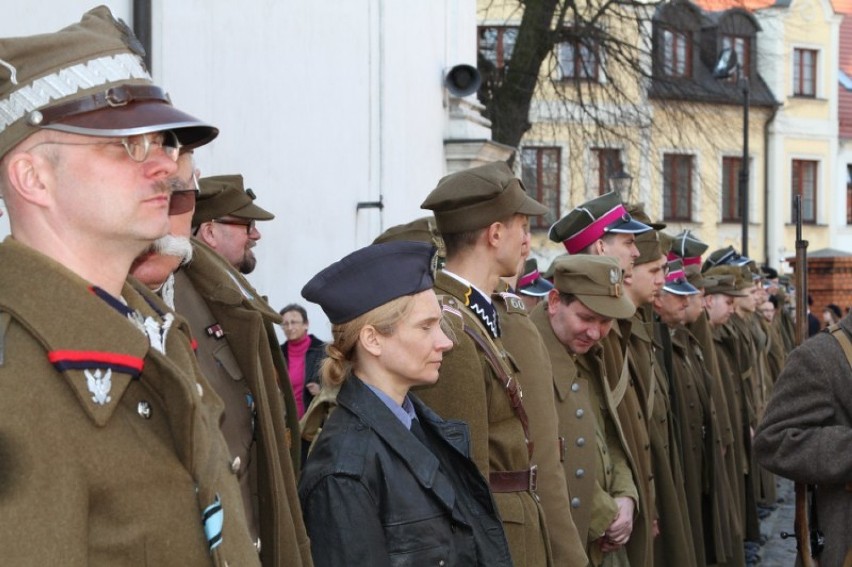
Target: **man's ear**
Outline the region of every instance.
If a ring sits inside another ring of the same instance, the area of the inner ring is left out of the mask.
[[[599,239],[594,242],[593,246],[595,251],[597,255],[605,255],[606,245],[603,239]]]
[[[8,184],[7,191],[13,193],[26,202],[40,206],[45,206],[51,203],[53,197],[48,190],[55,180],[53,167],[48,160],[41,156],[26,152],[19,152],[14,154],[7,160],[6,171],[8,178]]]
[[[216,240],[216,236],[215,231],[213,227],[213,222],[207,221],[209,222],[203,222],[198,228],[196,235],[199,239],[209,246],[215,247]]]
[[[498,247],[502,240],[505,227],[503,223],[498,221],[491,224],[485,229],[485,237],[489,245],[493,247]]]
[[[553,288],[548,292],[547,299],[547,307],[548,313],[552,314],[555,313],[556,308],[560,302],[559,293],[557,289]]]
[[[359,331],[359,342],[364,350],[376,357],[380,356],[382,351],[382,337],[372,325],[366,325]]]

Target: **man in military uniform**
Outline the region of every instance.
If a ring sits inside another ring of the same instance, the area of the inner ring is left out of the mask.
[[[444,357],[437,385],[418,391],[422,400],[445,419],[461,419],[470,425],[473,460],[488,481],[502,518],[513,561],[517,566],[550,565],[551,559],[543,513],[535,494],[536,472],[532,465],[533,448],[530,444],[529,425],[518,384],[524,384],[517,365],[506,352],[501,339],[500,321],[491,298],[502,278],[516,275],[529,235],[528,216],[544,214],[547,209],[526,195],[524,188],[505,163],[496,162],[449,175],[443,178],[422,204],[422,208],[433,211],[447,251],[445,268],[436,275],[435,290],[447,308],[461,312],[465,326],[453,329],[459,343]]]
[[[223,405],[198,370],[191,348],[189,327],[150,292],[125,280],[132,262],[149,243],[168,232],[169,179],[175,172],[180,146],[196,147],[214,139],[217,130],[172,107],[164,91],[153,84],[142,62],[140,45],[124,23],[116,20],[106,7],[89,11],[80,22],[53,34],[0,40],[0,194],[8,207],[12,236],[0,246],[0,385],[0,503],[2,560],[9,565],[110,565],[134,563],[196,565],[258,565],[258,557],[250,538],[237,483],[228,468],[227,447],[218,426]]]
[[[659,363],[657,350],[662,346],[655,341],[654,320],[652,304],[659,296],[666,282],[667,262],[663,246],[668,246],[669,240],[660,238],[659,231],[666,227],[662,223],[652,223],[641,205],[630,206],[631,216],[655,229],[636,236],[636,245],[640,253],[633,266],[633,276],[625,287],[626,293],[636,307],[628,340],[630,371],[637,380],[637,390],[641,395],[648,421],[659,535],[654,542],[654,565],[658,567],[697,565],[690,529],[692,522],[686,506],[681,455],[672,418],[670,379],[663,365]]]
[[[628,318],[616,322],[611,333],[601,341],[604,367],[600,374],[616,402],[617,414],[629,448],[627,454],[640,496],[637,505],[638,515],[628,547],[630,562],[634,567],[653,564],[653,543],[657,514],[647,418],[642,402],[643,397],[637,389],[637,382],[628,365],[627,348],[632,325]],[[633,219],[616,195],[611,192],[581,204],[555,223],[550,229],[549,238],[564,245],[570,255],[582,254],[611,256],[617,259],[628,285],[632,276],[633,266],[640,253],[635,243],[636,235],[649,231],[651,227]]]
[[[548,294],[548,298],[533,310],[531,318],[541,333],[551,362],[553,386],[556,393],[560,435],[564,441],[563,461],[575,523],[585,539],[589,557],[593,565],[627,565],[628,561],[624,545],[630,540],[634,521],[633,514],[638,493],[628,462],[626,441],[618,419],[611,394],[599,377],[601,349],[598,343],[609,333],[615,319],[630,317],[636,308],[622,292],[623,275],[614,258],[579,255],[557,260],[554,266],[555,289]]]
[[[239,481],[249,528],[264,565],[311,565],[308,541],[297,496],[292,452],[287,452],[298,426],[294,412],[289,414],[289,430],[285,421],[284,396],[292,396],[274,336],[272,325],[278,318],[233,266],[198,240],[188,238],[195,207],[193,183],[196,177],[191,154],[181,155],[175,179],[177,197],[188,191],[185,207],[177,206],[184,199],[173,199],[171,226],[173,237],[189,241],[192,260],[181,266],[166,253],[145,254],[134,265],[133,274],[152,289],[171,297],[173,308],[187,319],[198,344],[197,355],[202,372],[225,403],[225,414],[221,425],[230,453],[231,471]],[[225,201],[257,208],[241,187],[229,186],[232,199]],[[209,198],[203,202],[208,209],[216,209],[216,201]],[[269,215],[261,209],[256,214]]]
[[[274,219],[274,215],[251,203],[257,198],[252,189],[243,189],[244,183],[241,174],[208,177],[201,180],[201,193],[193,220],[194,235],[202,242],[223,257],[242,274],[250,274],[256,266],[256,258],[252,249],[262,237],[256,225],[256,221],[268,221]],[[227,190],[238,187],[238,191]]]

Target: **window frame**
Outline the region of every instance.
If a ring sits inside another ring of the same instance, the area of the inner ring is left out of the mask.
[[[721,39],[722,41],[722,49],[729,48],[736,52],[739,64],[744,71],[746,76],[749,76],[751,68],[751,46],[752,36],[733,34],[724,34]],[[737,49],[737,44],[742,42],[742,49]]]
[[[602,195],[611,191],[609,180],[612,175],[624,170],[624,162],[622,158],[622,149],[609,147],[592,147],[591,151],[596,162],[597,172],[597,181],[598,189],[596,195]],[[608,159],[609,158],[615,157],[615,161]],[[612,164],[612,167],[607,167],[607,164]]]
[[[664,153],[663,158],[662,188],[663,200],[663,221],[693,222],[693,179],[695,171],[695,155],[683,153]],[[686,179],[687,187],[682,190],[673,191],[674,187],[669,188],[667,200],[666,196],[672,175],[674,169],[674,177]],[[686,215],[677,215],[679,200],[682,196],[686,198]],[[679,168],[683,165],[687,166],[686,176],[679,175]],[[673,203],[671,197],[675,197]]]
[[[660,30],[660,67],[662,75],[669,78],[691,78],[693,75],[693,69],[692,60],[693,56],[692,41],[692,31],[679,29],[669,26],[661,26]],[[683,71],[678,73],[680,59],[676,57],[679,51],[678,47],[679,43],[678,39],[682,39],[683,47],[685,51],[683,55]],[[667,55],[669,52],[667,48],[667,37],[672,37],[672,44],[671,53],[672,59],[670,64]]]
[[[583,81],[596,83],[601,82],[601,56],[600,45],[596,40],[582,39],[577,38],[556,43],[556,56],[560,81]],[[566,72],[566,67],[563,63],[563,49],[570,46],[572,50],[570,72]],[[585,48],[592,66],[589,73],[586,73],[587,59],[583,56]]]
[[[531,197],[549,209],[549,213],[530,217],[530,230],[547,230],[561,215],[562,171],[562,150],[561,146],[526,145],[521,148],[521,177],[524,185]],[[548,189],[544,188],[545,184],[541,182],[544,176],[543,155],[550,152],[555,153],[555,186]],[[533,150],[536,154],[536,183],[529,183],[525,175],[527,171],[527,154]],[[545,192],[554,197],[551,199],[546,198]]]
[[[819,57],[820,53],[819,49],[806,47],[793,47],[792,70],[792,93],[794,97],[807,98],[817,98],[819,93]],[[807,54],[813,54],[812,73],[811,80],[806,82],[804,69],[803,56]],[[812,93],[806,92],[806,86],[810,86]]]
[[[741,197],[739,186],[740,172],[742,168],[742,156],[723,156],[722,163],[720,190],[722,198],[720,206],[721,214],[721,222],[725,223],[742,222],[741,203]],[[730,164],[728,171],[726,171],[726,164]],[[726,189],[726,181],[729,185]]]
[[[790,192],[791,204],[791,222],[795,224],[794,210],[793,203],[796,195],[802,195],[802,224],[817,225],[818,213],[818,208],[819,166],[820,161],[813,159],[801,159],[795,158],[791,160],[790,180],[791,194]],[[812,191],[813,195],[811,201],[812,211],[811,215],[806,215],[807,204],[803,190],[804,186],[804,179],[802,175],[802,169],[806,166],[813,166],[813,184]]]
[[[481,25],[477,27],[477,50],[482,56],[493,64],[497,70],[503,70],[510,61],[514,48],[519,26],[507,25]],[[498,34],[494,44],[495,59],[493,61],[488,57],[484,55],[487,51],[483,49],[483,33],[487,30],[495,30]],[[515,40],[511,44],[508,55],[506,53],[505,35],[507,31],[514,31],[515,35]]]

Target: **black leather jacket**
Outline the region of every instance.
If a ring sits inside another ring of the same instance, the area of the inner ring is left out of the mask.
[[[337,398],[338,408],[331,414],[302,472],[299,492],[308,533],[312,541],[312,553],[316,567],[351,565],[378,567],[445,565],[450,566],[511,566],[511,561],[505,536],[492,498],[484,479],[468,456],[469,440],[465,423],[444,421],[414,396],[410,397],[430,445],[429,451],[356,376],[350,376],[343,384]]]

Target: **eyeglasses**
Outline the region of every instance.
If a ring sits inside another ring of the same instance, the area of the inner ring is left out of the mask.
[[[245,226],[247,235],[250,235],[255,228],[255,220],[231,220],[213,219],[211,222],[228,225]]]
[[[93,146],[100,145],[122,145],[130,158],[134,161],[140,163],[146,161],[149,156],[152,147],[160,147],[168,158],[175,162],[179,158],[181,144],[173,131],[163,131],[154,133],[127,136],[116,140],[88,142],[43,141],[31,146],[27,151],[41,145]]]
[[[195,188],[191,189],[172,191],[169,205],[169,215],[177,215],[186,213],[192,210],[195,206],[198,194],[200,193],[200,188],[194,170],[189,183]]]

